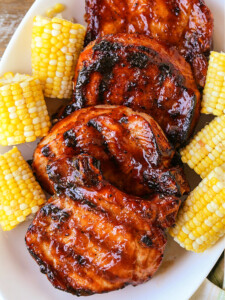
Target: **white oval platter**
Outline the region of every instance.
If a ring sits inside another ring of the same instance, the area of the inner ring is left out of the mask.
[[[88,299],[93,300],[116,300],[120,298],[124,300],[145,300],[149,299],[160,300],[184,300],[189,299],[210,271],[225,247],[225,239],[223,238],[209,250],[202,254],[197,254],[186,251],[179,246],[170,238],[169,239],[165,255],[162,265],[153,278],[147,283],[135,287],[129,286],[124,289],[106,294],[89,296]],[[36,263],[31,257],[25,247],[24,236],[30,222],[28,221],[9,232],[4,232],[0,230],[0,299],[5,300],[71,300],[77,297],[58,290],[54,289],[44,275],[40,273],[39,268]],[[46,9],[52,6],[59,1],[55,0],[36,0],[16,31],[5,52],[0,64],[0,75],[7,71],[26,73],[31,73],[31,65],[30,61],[31,51],[31,36],[32,20],[35,15],[45,13]],[[214,42],[214,49],[218,51],[225,51],[225,4],[224,0],[206,0],[206,2],[211,9],[214,16],[215,23]],[[66,4],[67,8],[64,14],[66,18],[74,17],[77,22],[84,24],[84,4],[85,0],[60,0],[60,2]],[[18,147],[26,159],[31,159],[36,142],[22,145]],[[188,170],[188,176],[191,186],[195,186],[200,179]],[[0,153],[6,152],[11,147],[0,147]]]

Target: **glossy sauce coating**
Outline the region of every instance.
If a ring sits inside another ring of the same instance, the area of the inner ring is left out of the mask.
[[[142,35],[117,34],[117,35],[106,36],[91,43],[81,54],[76,69],[74,83],[75,88],[73,101],[64,111],[61,115],[65,116],[80,108],[100,104],[125,105],[135,110],[144,112],[151,115],[158,123],[164,131],[171,142],[177,147],[186,142],[190,136],[198,119],[200,110],[200,94],[195,84],[189,64],[174,50],[168,49],[154,40]]]
[[[37,178],[45,189],[52,194],[54,190],[57,190],[48,174],[48,164],[57,160],[62,156],[71,157],[82,153],[86,153],[92,156],[101,162],[102,171],[105,179],[120,189],[134,195],[144,195],[157,192],[167,194],[182,195],[189,192],[189,187],[184,175],[181,167],[173,162],[175,151],[154,119],[147,115],[142,113],[135,112],[124,106],[114,106],[104,105],[100,106],[86,108],[76,111],[66,118],[56,124],[49,133],[39,144],[34,153],[33,168]]]
[[[204,86],[208,63],[208,56],[212,45],[213,23],[213,16],[203,0],[86,0],[86,20],[88,24],[87,32],[85,42],[86,46],[90,42],[101,36],[108,34],[127,33],[132,33],[143,34],[154,38],[170,47],[175,47],[180,53],[192,66],[196,81],[200,87]]]
[[[128,284],[136,285],[150,279],[161,263],[166,242],[164,229],[173,225],[181,201],[172,196],[153,195],[146,200],[123,193],[104,180],[94,159],[84,154],[73,158],[64,157],[50,165],[52,179],[60,188],[57,196],[52,197],[45,206],[41,208],[27,232],[26,237],[26,243],[29,251],[40,266],[41,271],[46,274],[48,278],[55,287],[77,295],[87,295],[106,292],[124,287]]]

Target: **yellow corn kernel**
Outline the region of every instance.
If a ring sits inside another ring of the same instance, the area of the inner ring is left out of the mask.
[[[11,72],[7,72],[4,74],[4,78],[7,79],[11,78],[15,75]]]
[[[225,53],[219,53],[214,51],[210,53],[209,65],[207,75],[206,82],[203,93],[202,108],[202,113],[208,114],[212,114],[218,116],[220,116],[225,113]]]
[[[208,174],[196,188],[190,193],[179,212],[175,227],[170,229],[169,232],[180,245],[188,250],[196,252],[202,252],[218,241],[219,238],[225,234],[225,225],[223,221],[225,217],[225,204],[224,200],[225,194],[225,163],[221,166],[216,168]]]
[[[57,14],[63,12],[65,10],[65,6],[63,4],[59,3],[57,3],[54,7],[55,14],[56,12]]]
[[[47,109],[39,80],[31,76],[16,74],[15,76],[8,78],[1,78],[0,81],[1,85],[0,90],[1,116],[0,121],[0,145],[13,145],[35,140],[39,137],[45,136],[50,127],[50,119],[48,115]],[[37,124],[37,113],[41,124],[46,126],[41,127],[42,129],[39,135],[35,134],[31,127],[27,125]]]
[[[36,213],[40,206],[45,203],[46,199],[44,194],[39,185],[35,179],[31,169],[28,164],[23,158],[19,150],[15,147],[7,153],[0,155],[0,176],[1,180],[0,191],[0,223],[4,231],[10,230],[20,223],[26,220],[27,216],[32,213]]]
[[[52,18],[54,17],[56,13],[55,12],[54,8],[50,8],[48,9],[47,9],[46,13],[47,17]]]
[[[72,94],[72,81],[75,71],[75,67],[80,51],[82,50],[85,33],[85,27],[79,24],[74,24],[68,21],[55,17],[51,19],[38,16],[34,18],[32,40],[32,66],[33,74],[39,78],[41,82],[45,96],[52,98],[70,98]],[[58,5],[55,10],[59,10],[63,8]],[[43,56],[40,60],[40,51]],[[63,79],[67,77],[67,82]],[[68,35],[65,37],[65,33]]]
[[[190,168],[194,169],[196,173],[200,175],[203,178],[211,171],[216,167],[221,165],[221,164],[225,163],[225,115],[216,118],[207,125],[199,132],[195,135],[191,142],[183,149],[181,151],[181,157],[183,162],[188,164]]]
[[[55,6],[48,9],[47,8],[46,15],[48,18],[52,18],[56,16],[58,14],[64,11],[65,10],[65,6],[63,4],[59,3],[55,4]]]

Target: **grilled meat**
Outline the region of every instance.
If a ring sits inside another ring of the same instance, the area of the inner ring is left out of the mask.
[[[161,129],[151,116],[141,113],[135,112],[124,106],[114,106],[105,105],[86,108],[76,111],[66,118],[56,124],[49,133],[39,144],[34,153],[33,169],[39,181],[48,192],[53,193],[55,188],[51,179],[51,174],[46,172],[48,163],[56,160],[61,156],[73,156],[82,153],[86,153],[100,160],[103,174],[105,179],[118,188],[128,193],[141,196],[155,192],[169,194],[180,195],[189,192],[189,187],[183,173],[182,166],[172,164],[175,152],[168,141]]]
[[[158,268],[161,262],[166,242],[164,231],[166,227],[173,225],[180,203],[178,199],[173,196],[153,195],[146,200],[123,193],[103,179],[94,159],[83,154],[73,158],[63,157],[49,165],[49,169],[56,175],[51,178],[59,188],[58,195],[53,196],[40,210],[28,230],[26,236],[26,243],[29,251],[40,266],[41,272],[45,273],[53,285],[57,288],[78,295],[87,295],[105,292],[121,288],[129,284],[136,285],[148,280]]]
[[[204,86],[207,71],[208,61],[207,63],[209,53],[212,46],[213,18],[209,9],[205,4],[203,0],[189,0],[185,1],[181,0],[124,0],[86,0],[86,20],[88,24],[87,32],[85,42],[86,46],[90,42],[101,36],[108,34],[125,33],[135,33],[148,35],[169,46],[175,47],[180,53],[192,66],[196,81],[200,87]]]
[[[169,139],[175,146],[179,146],[187,141],[193,131],[199,116],[200,108],[200,95],[195,83],[193,77],[189,64],[174,50],[168,49],[152,39],[145,36],[141,36],[125,34],[119,34],[104,37],[89,45],[81,54],[76,69],[74,98],[71,104],[64,109],[61,118],[82,107],[102,104],[125,105],[135,110],[145,112],[151,115],[159,124],[166,134]]]

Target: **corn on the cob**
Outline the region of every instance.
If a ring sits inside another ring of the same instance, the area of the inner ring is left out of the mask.
[[[203,93],[202,108],[201,112],[207,114],[211,114],[219,116],[225,113],[225,53],[211,52],[207,74],[206,84]]]
[[[72,79],[74,74],[76,61],[83,46],[83,42],[85,33],[85,27],[79,24],[74,24],[68,21],[58,18],[51,19],[38,16],[34,18],[32,38],[32,64],[33,74],[39,78],[41,82],[45,96],[52,98],[70,98],[72,94]]]
[[[16,74],[15,76],[11,75],[9,78],[0,78],[0,145],[13,145],[22,143],[35,141],[39,137],[45,136],[50,128],[50,120],[40,83],[38,79],[25,75]]]
[[[183,162],[188,164],[190,168],[194,169],[196,173],[200,175],[203,178],[212,170],[216,167],[221,165],[221,164],[225,163],[225,115],[221,116],[222,117],[217,117],[207,125],[199,132],[195,136],[189,144],[185,148],[181,150],[181,157]]]
[[[191,250],[197,252],[202,252],[215,243],[219,238],[225,234],[225,163],[223,165],[214,169],[191,193],[186,200],[178,215],[175,227],[170,229],[170,233],[180,245],[188,250]]]
[[[40,206],[44,203],[46,199],[44,194],[39,185],[36,181],[32,172],[29,166],[22,156],[19,150],[15,147],[7,153],[0,155],[0,223],[4,231],[5,230],[10,230],[15,227],[19,223],[25,221],[27,216],[32,213],[36,213]]]

